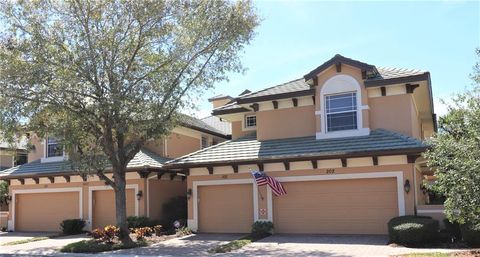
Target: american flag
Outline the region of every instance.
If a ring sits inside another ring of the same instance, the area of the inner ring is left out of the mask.
[[[268,176],[264,173],[259,171],[251,171],[253,177],[258,187],[259,186],[268,185],[271,189],[275,196],[286,195],[286,191],[280,182],[279,182],[274,178]]]
[[[267,183],[271,189],[275,196],[285,195],[287,194],[286,191],[281,183],[274,178],[267,176],[266,177]]]
[[[267,184],[267,176],[263,173],[259,171],[251,171],[252,174],[254,178],[257,185],[258,186],[262,186]]]

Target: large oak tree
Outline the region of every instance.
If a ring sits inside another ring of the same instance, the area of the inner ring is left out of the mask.
[[[93,172],[114,188],[117,224],[120,228],[122,242],[129,243],[126,215],[125,173],[127,165],[148,140],[160,138],[168,134],[179,120],[179,109],[192,108],[195,97],[218,81],[226,80],[229,72],[239,72],[243,69],[239,60],[239,53],[251,40],[259,20],[250,1],[207,0],[203,1],[176,0],[172,1],[147,0],[74,0],[68,1],[37,0],[33,1],[6,1],[0,5],[1,24],[0,69],[0,127],[6,138],[14,138],[23,132],[33,132],[41,136],[53,135],[59,138],[76,167],[83,172]],[[113,180],[106,176],[105,171],[112,169]]]

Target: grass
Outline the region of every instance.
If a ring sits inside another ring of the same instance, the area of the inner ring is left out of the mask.
[[[149,244],[145,241],[139,241],[132,243],[134,244],[125,245],[121,243],[114,243],[110,244],[91,239],[92,240],[85,240],[69,244],[61,248],[60,252],[69,253],[95,253],[123,249],[127,249],[146,246]]]
[[[33,242],[40,241],[52,238],[53,237],[32,237],[34,238],[25,239],[14,241],[13,241],[6,243],[2,244],[1,246],[8,246],[22,244]]]
[[[236,240],[234,240],[226,244],[221,245],[213,248],[208,251],[210,253],[225,253],[240,249],[241,248],[251,243],[266,237],[270,235],[270,234],[255,236],[254,236],[250,234],[246,236]]]

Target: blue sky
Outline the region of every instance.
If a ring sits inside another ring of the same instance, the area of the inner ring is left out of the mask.
[[[215,88],[205,93],[199,105],[197,116],[204,117],[209,115],[211,106],[206,99],[216,94],[227,94],[235,97],[245,89],[257,90],[299,78],[338,53],[342,55],[378,66],[412,68],[430,71],[431,75],[436,112],[440,114],[445,113],[445,107],[440,105],[438,98],[448,99],[453,92],[460,92],[472,84],[469,75],[476,60],[473,50],[480,45],[480,1],[458,1],[390,2],[386,1],[354,2],[292,1],[257,1],[256,6],[263,21],[256,31],[257,35],[242,55],[242,61],[247,70],[244,74],[231,74],[229,82],[218,83]]]

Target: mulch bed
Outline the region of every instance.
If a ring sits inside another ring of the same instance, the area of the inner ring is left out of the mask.
[[[479,257],[480,255],[480,249],[475,249],[473,250],[466,251],[455,253],[454,257],[455,256],[458,257]]]

